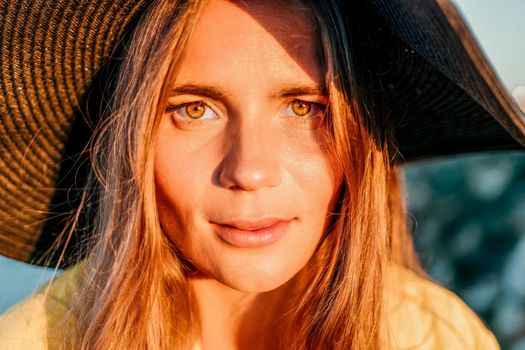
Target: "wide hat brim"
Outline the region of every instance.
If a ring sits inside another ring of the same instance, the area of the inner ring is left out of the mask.
[[[46,257],[52,265],[59,257],[48,252],[78,203],[88,169],[85,148],[100,111],[99,101],[103,96],[103,87],[111,77],[122,43],[150,2],[145,0],[30,0],[0,0],[1,51],[0,110],[0,254],[22,261],[43,265]],[[456,153],[500,149],[525,150],[525,117],[504,89],[456,10],[448,0],[358,0],[342,6],[347,16],[351,31],[362,37],[363,46],[360,53],[364,67],[372,76],[375,90],[384,97],[395,132],[398,150],[395,160],[400,163]],[[75,262],[86,228],[73,236],[65,255],[65,264]]]

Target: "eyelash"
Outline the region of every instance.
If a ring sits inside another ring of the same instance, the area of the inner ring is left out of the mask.
[[[204,113],[206,113],[206,110],[210,110],[216,115],[220,114],[216,112],[214,108],[213,108],[207,103],[201,100],[195,100],[197,101],[192,101],[184,103],[178,104],[172,104],[168,103],[166,108],[166,112],[171,114],[175,114],[178,110],[181,110],[186,107],[191,105],[198,104],[205,107],[206,109]],[[189,121],[200,121],[204,120],[199,117],[200,118],[192,118],[188,116],[186,118],[182,118],[178,120]]]
[[[297,118],[304,119],[316,119],[320,114],[324,115],[324,113],[327,107],[325,104],[314,102],[297,99],[295,99],[286,104],[285,110],[292,108],[294,103],[300,103],[305,104],[310,106],[311,110],[307,115],[302,116],[292,112]],[[171,114],[186,107],[190,105],[196,104],[200,104],[206,108],[207,110],[211,110],[215,115],[219,115],[219,113],[215,111],[216,110],[203,100],[196,100],[188,102],[179,104],[174,104],[168,103],[166,108],[166,112]],[[189,121],[202,121],[207,119],[196,118],[192,118],[188,116],[178,120]]]
[[[313,119],[317,117],[318,115],[323,114],[327,107],[326,105],[320,103],[308,101],[306,101],[298,99],[295,99],[291,101],[286,105],[286,109],[291,108],[293,109],[293,104],[295,103],[299,103],[309,105],[311,109],[309,113],[308,114],[303,116],[299,115],[294,112],[295,116],[302,119]]]

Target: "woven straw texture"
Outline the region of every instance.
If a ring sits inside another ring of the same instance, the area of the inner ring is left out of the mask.
[[[0,241],[1,253],[15,259],[26,261],[32,259],[38,236],[47,218],[61,213],[48,213],[53,196],[60,185],[56,183],[64,157],[64,153],[73,124],[81,115],[87,92],[95,78],[98,69],[111,54],[130,22],[142,6],[140,2],[123,0],[103,1],[38,0],[26,1],[0,0],[0,53],[1,57],[0,96],[0,170]]]

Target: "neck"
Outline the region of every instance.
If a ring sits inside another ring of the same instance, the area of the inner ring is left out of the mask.
[[[279,330],[285,320],[285,315],[293,306],[291,297],[297,289],[297,277],[271,291],[260,293],[245,293],[231,288],[211,278],[191,278],[190,283],[192,291],[193,303],[200,327],[200,336],[199,347],[203,349],[243,349],[247,348],[255,350],[260,349],[274,348],[272,341],[279,338]]]

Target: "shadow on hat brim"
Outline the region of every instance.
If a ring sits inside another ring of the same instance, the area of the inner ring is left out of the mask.
[[[359,37],[360,47],[355,57],[371,85],[394,130],[397,149],[394,162],[403,163],[460,153],[493,150],[525,150],[525,118],[501,84],[470,33],[466,25],[450,1],[418,0],[353,0],[341,5],[346,13],[352,37]],[[79,137],[84,138],[90,127],[78,122],[87,115],[88,95],[107,79],[100,67],[108,66],[116,46],[135,23],[134,17],[141,13],[149,2],[144,0],[91,0],[90,5],[98,10],[69,23],[85,27],[74,27],[74,33],[89,32],[93,22],[89,18],[113,18],[108,22],[101,21],[97,34],[80,38],[81,43],[70,43],[60,47],[72,47],[76,54],[65,55],[53,76],[66,78],[54,81],[57,91],[74,91],[73,100],[78,102],[72,112],[59,115],[64,121],[62,128],[70,131],[56,148],[65,150],[60,157],[53,157],[46,172],[34,175],[46,180],[41,183],[56,190],[27,193],[29,200],[17,202],[15,192],[7,193],[9,189],[18,188],[20,181],[2,171],[0,182],[4,184],[2,198],[11,198],[0,206],[0,254],[22,261],[53,266],[59,258],[62,246],[50,253],[57,235],[63,228],[68,216],[78,205],[88,169],[76,168],[78,164],[86,164]],[[77,17],[81,11],[74,6],[88,6],[83,2],[75,3],[64,0],[10,3],[6,0],[0,0],[4,12],[0,11],[0,22],[14,27],[3,32],[5,47],[14,47],[18,39],[15,33],[50,32],[69,41],[68,27],[50,28],[45,16],[31,12],[33,7],[59,15],[65,12]],[[26,65],[23,55],[10,55],[4,52],[2,56],[2,77],[4,85],[19,93],[16,100],[0,96],[0,111],[2,119],[2,137],[11,138],[23,125],[11,130],[7,128],[14,120],[27,118],[18,106],[30,100],[38,91],[26,91],[26,86],[12,77],[13,68]],[[80,249],[88,236],[89,227],[82,225],[72,238],[62,266],[68,266],[84,254]],[[55,117],[42,114],[34,130],[46,129],[45,121]],[[17,146],[28,154],[32,153],[33,139],[30,134],[27,143]],[[28,18],[4,18],[9,11],[28,14]],[[77,82],[67,82],[68,72],[87,72],[95,74],[75,74]],[[8,143],[0,143],[2,157],[10,157]],[[61,100],[52,96],[50,90],[43,95],[56,102]],[[36,192],[30,178],[24,186]],[[48,108],[40,108],[36,113],[44,113]],[[83,54],[82,60],[74,60]]]

